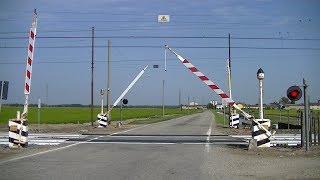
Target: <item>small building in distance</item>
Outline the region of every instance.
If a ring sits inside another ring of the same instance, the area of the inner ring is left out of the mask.
[[[304,105],[302,104],[286,104],[284,109],[289,110],[294,109],[298,110],[299,109],[304,109]],[[317,103],[312,103],[308,104],[310,105],[310,109],[313,110],[320,110],[320,104],[319,102]]]

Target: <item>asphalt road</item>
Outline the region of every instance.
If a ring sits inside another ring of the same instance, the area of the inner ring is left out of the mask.
[[[317,177],[317,172],[320,167],[319,163],[319,159],[305,161],[304,159],[293,159],[290,163],[298,163],[307,169],[296,170],[296,166],[290,164],[286,158],[283,158],[284,164],[280,158],[256,157],[247,156],[237,153],[237,149],[228,147],[224,144],[229,144],[243,143],[243,140],[225,136],[216,131],[214,127],[214,120],[211,112],[207,111],[205,112],[154,124],[144,126],[123,132],[107,136],[91,136],[87,139],[66,146],[36,154],[27,157],[15,159],[0,163],[0,179],[256,179],[283,178],[283,174],[290,178],[300,177],[304,178]]]

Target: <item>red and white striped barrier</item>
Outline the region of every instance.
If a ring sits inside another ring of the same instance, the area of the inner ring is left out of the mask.
[[[210,80],[201,72],[192,64],[186,59],[185,59],[179,55],[170,48],[167,46],[166,46],[170,51],[174,53],[181,62],[194,74],[203,82],[219,95],[222,99],[222,100],[226,102],[231,106],[233,106],[234,102],[232,99],[215,84]]]
[[[30,30],[29,39],[28,52],[27,63],[26,72],[25,85],[25,89],[24,93],[26,94],[30,94],[31,81],[32,69],[33,57],[34,47],[36,32],[36,28],[34,27],[33,26]]]
[[[270,138],[272,135],[268,128],[271,127],[264,124],[266,122],[261,123],[252,116],[248,114],[239,108],[229,96],[225,93],[215,84],[210,80],[201,72],[193,65],[186,59],[179,55],[174,51],[166,45],[165,47],[175,54],[180,61],[194,74],[203,82],[219,95],[222,99],[224,101],[228,103],[229,105],[234,107],[245,115],[245,117],[251,120],[255,123],[256,128],[259,129],[258,136],[259,134],[259,138],[255,137],[257,136],[256,130],[253,130],[252,133],[253,138],[258,140],[259,143],[260,139],[261,135],[262,133],[264,137],[262,138],[261,139],[264,139],[258,145],[258,147],[269,147],[271,146],[267,143],[270,142]],[[235,126],[235,124],[230,124],[230,126]],[[238,121],[234,121],[237,122],[238,124]],[[229,119],[232,120],[234,119]]]
[[[27,147],[28,145],[28,123],[26,117],[27,117],[28,109],[28,97],[30,93],[31,87],[32,68],[34,49],[35,40],[36,36],[37,20],[37,14],[35,9],[34,12],[32,21],[32,25],[30,29],[28,49],[27,62],[25,77],[25,83],[24,87],[25,101],[23,112],[20,118],[20,113],[18,110],[16,119],[10,119],[8,124],[9,130],[9,146],[10,148],[23,147]]]
[[[36,36],[37,20],[37,14],[35,9],[32,21],[32,25],[30,29],[29,37],[28,52],[27,59],[27,63],[25,77],[24,93],[25,95],[25,103],[22,115],[22,118],[25,118],[26,115],[28,110],[28,95],[30,94],[31,88],[32,69],[33,60],[34,50],[35,40]]]

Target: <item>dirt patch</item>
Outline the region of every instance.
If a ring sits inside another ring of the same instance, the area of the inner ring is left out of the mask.
[[[118,125],[114,123],[111,123],[108,127],[104,128],[98,128],[98,125],[94,124],[93,126],[90,124],[61,124],[57,125],[47,124],[41,126],[40,128],[40,132],[43,133],[69,133],[88,134],[110,134],[121,131],[127,130],[139,126],[137,125],[124,124],[120,126],[116,126]],[[31,133],[35,133],[39,132],[37,126],[33,125],[29,125],[29,132]]]
[[[252,133],[250,128],[238,128],[240,129],[235,128],[231,128],[227,126],[219,125],[217,125],[216,128],[217,131],[223,134],[228,135],[251,135],[251,133]]]
[[[259,157],[280,157],[278,158],[290,157],[294,158],[295,157],[316,158],[320,158],[320,146],[311,146],[309,150],[310,151],[305,151],[305,148],[289,147],[281,147],[263,148],[259,148],[248,151],[248,149],[246,148],[233,147],[229,147],[232,153],[241,155]]]
[[[262,148],[258,148],[248,151],[248,147],[244,146],[227,146],[231,153],[247,156],[264,157],[280,157],[278,158],[290,157],[295,158],[293,157],[315,158],[319,158],[320,156],[320,146],[311,146],[309,150],[310,151],[305,151],[305,148],[295,147],[280,147]],[[231,128],[227,126],[220,125],[216,125],[214,132],[215,131],[216,131],[222,134],[229,135],[251,135],[252,133],[250,128],[241,128],[237,129],[235,128]],[[277,129],[275,134],[300,134],[300,130],[294,129]]]
[[[0,148],[0,159],[1,161],[5,161],[14,157],[18,157],[27,156],[31,154],[33,154],[41,152],[55,148],[60,147],[58,146],[43,146],[29,145],[28,148],[14,148],[12,149],[7,146],[3,145],[1,145]]]

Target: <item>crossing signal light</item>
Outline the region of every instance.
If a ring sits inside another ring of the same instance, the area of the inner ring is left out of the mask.
[[[302,92],[300,88],[298,87],[300,86],[292,86],[288,88],[287,93],[287,97],[292,101],[298,101],[302,96]]]
[[[128,102],[128,100],[127,99],[123,99],[122,103],[123,101],[123,104],[127,104]]]

